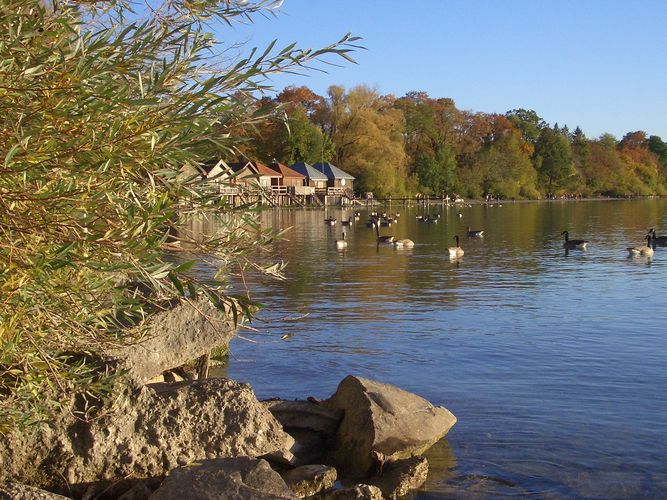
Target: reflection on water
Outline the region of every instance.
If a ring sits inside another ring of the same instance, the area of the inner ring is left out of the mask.
[[[667,202],[660,200],[505,204],[502,208],[481,206],[462,209],[463,218],[455,217],[458,210],[432,206],[429,214],[443,213],[437,225],[417,221],[416,216],[427,214],[418,208],[391,208],[401,214],[398,224],[382,228],[382,234],[415,240],[412,250],[376,245],[376,233],[365,225],[365,211],[360,221],[346,228],[348,247],[343,252],[335,248],[343,228],[323,224],[324,217],[348,218],[342,210],[278,210],[259,213],[263,226],[290,229],[286,241],[277,242],[261,259],[289,261],[287,282],[251,281],[254,298],[267,306],[245,338],[234,340],[227,375],[251,383],[260,397],[304,398],[310,395],[325,398],[334,392],[338,382],[350,373],[394,384],[450,409],[459,420],[445,440],[430,452],[431,468],[429,480],[415,498],[482,498],[508,496],[543,498],[619,498],[660,497],[667,488],[667,395],[667,340],[662,323],[667,289],[667,249],[658,248],[653,258],[628,258],[626,247],[644,244],[646,231],[653,226],[660,235],[667,227]],[[571,239],[588,239],[588,250],[564,250],[561,232],[568,229]],[[457,234],[466,255],[450,262],[448,251]],[[466,226],[484,230],[484,238],[466,238]],[[209,271],[203,263],[198,270],[204,275]]]

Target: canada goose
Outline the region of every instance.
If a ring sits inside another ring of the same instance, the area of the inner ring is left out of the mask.
[[[341,225],[346,226],[347,226],[351,225],[352,221],[352,217],[348,217],[348,219],[346,220],[341,220]]]
[[[483,237],[483,234],[484,230],[471,230],[469,225],[468,227],[467,225],[467,236],[470,237]]]
[[[464,251],[460,246],[459,241],[459,237],[457,234],[454,238],[456,242],[456,246],[454,247],[449,247],[448,249],[450,258],[455,258],[460,257],[464,255]]]
[[[457,213],[457,217],[462,218],[463,216],[463,215],[460,211]]]
[[[374,225],[376,231],[377,239],[377,244],[389,244],[393,242],[394,238],[394,236],[380,236],[379,230],[379,226],[376,222]]]
[[[393,243],[395,247],[410,248],[414,247],[414,241],[413,241],[409,239],[397,239],[399,240],[394,240]]]
[[[560,235],[564,235],[564,239],[563,248],[568,249],[578,249],[585,250],[588,241],[579,239],[571,240],[569,238],[569,231],[563,231]]]
[[[651,227],[648,234],[652,235],[652,239],[651,244],[654,248],[657,246],[663,247],[667,246],[667,236],[657,236],[654,229],[652,228]]]
[[[324,219],[324,223],[328,225],[332,225],[332,226],[336,224],[337,220],[337,219],[330,217],[326,219]]]
[[[647,246],[643,246],[629,247],[627,249],[630,257],[637,256],[645,256],[649,257],[653,255],[654,251],[651,247],[652,234],[648,233],[646,237],[647,237]]]
[[[336,245],[337,249],[343,249],[347,247],[346,235],[344,231],[342,233],[342,239],[336,240]]]

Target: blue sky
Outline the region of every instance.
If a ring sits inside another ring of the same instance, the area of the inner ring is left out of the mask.
[[[306,85],[322,96],[333,83],[348,88],[362,84],[374,87],[382,94],[401,96],[410,91],[425,91],[432,97],[452,97],[459,109],[500,114],[515,108],[534,109],[547,123],[581,127],[588,137],[594,138],[608,131],[619,139],[629,131],[641,130],[667,140],[667,2],[663,0],[624,1],[612,0],[417,0],[409,1],[387,0],[285,0],[276,19],[257,19],[253,25],[227,30],[220,35],[223,40],[236,37],[249,40],[249,45],[263,47],[275,38],[281,47],[294,42],[305,48],[318,48],[337,40],[348,31],[364,38],[360,43],[367,48],[354,54],[358,64],[345,63],[341,68],[322,66],[328,73],[310,72],[307,76],[281,75],[272,82],[278,90],[290,84]]]

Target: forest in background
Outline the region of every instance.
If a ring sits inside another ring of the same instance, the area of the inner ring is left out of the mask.
[[[257,112],[277,106],[282,110],[281,118],[261,122],[241,132],[247,141],[240,147],[241,158],[266,162],[275,159],[287,165],[300,161],[312,163],[328,161],[354,176],[356,193],[373,192],[376,197],[457,194],[480,199],[488,194],[504,198],[535,199],[550,196],[639,196],[667,194],[667,144],[660,137],[640,131],[629,132],[620,140],[609,134],[589,139],[579,127],[574,130],[546,123],[534,110],[516,109],[503,114],[492,114],[459,110],[452,99],[431,97],[425,92],[411,92],[402,97],[383,95],[365,85],[348,89],[334,85],[329,88],[326,96],[317,95],[306,87],[288,86],[274,98],[265,98],[259,101]]]

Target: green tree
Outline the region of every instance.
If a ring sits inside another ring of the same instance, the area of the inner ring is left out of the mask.
[[[587,175],[591,170],[591,157],[590,144],[581,128],[577,126],[571,136],[570,135],[573,165],[577,173],[568,189],[577,193],[585,191],[591,194],[595,194],[595,189],[590,189],[594,187],[586,184]]]
[[[443,195],[451,191],[455,185],[456,159],[455,153],[448,146],[444,146],[434,153],[430,154],[420,153],[415,160],[416,167],[415,172],[419,182],[420,187],[426,194]]]
[[[404,113],[406,124],[404,135],[406,152],[409,157],[409,171],[416,174],[420,184],[420,189],[430,194],[443,194],[456,189],[458,185],[456,153],[460,127],[463,115],[456,107],[453,100],[444,98],[438,99],[429,98],[427,94],[422,92],[411,92],[396,101],[395,106]]]
[[[486,146],[479,156],[478,161],[485,177],[483,184],[483,193],[493,193],[498,194],[504,198],[536,198],[539,194],[536,188],[536,173],[523,145],[523,139],[518,131],[514,130],[509,133],[500,137]]]
[[[667,144],[659,136],[651,135],[648,140],[648,149],[652,152],[657,156],[659,164],[661,169],[663,180],[667,182]]]
[[[547,125],[543,119],[534,111],[521,108],[519,109],[515,109],[507,112],[506,116],[510,121],[514,127],[520,131],[525,141],[531,144],[535,145],[539,139],[542,129],[546,127]]]
[[[321,161],[328,161],[332,159],[335,154],[335,148],[333,143],[329,137],[316,125],[310,120],[304,108],[300,106],[294,109],[287,118],[287,135],[286,139],[287,147],[286,156],[283,161],[292,164],[300,161],[304,161],[312,164]]]
[[[200,166],[214,155],[234,153],[239,131],[263,118],[254,114],[256,93],[266,89],[266,77],[333,53],[347,58],[352,36],[322,50],[283,49],[251,50],[244,56],[230,61],[207,28],[212,24],[226,26],[273,9],[282,2],[263,0],[252,2],[194,2],[171,0],[142,11],[142,2],[61,2],[47,9],[38,0],[6,0],[0,7],[0,151],[0,312],[0,432],[16,424],[34,421],[74,392],[101,395],[113,390],[111,374],[99,374],[91,362],[106,346],[131,343],[142,335],[142,325],[166,300],[191,300],[202,292],[217,306],[237,315],[250,313],[245,297],[230,295],[226,283],[231,273],[262,267],[247,256],[271,236],[261,231],[245,211],[237,212],[207,196],[197,173]],[[196,239],[178,224],[185,201],[193,212],[226,212],[224,232]],[[188,273],[191,253],[214,255],[220,266],[215,284],[200,283]]]
[[[541,131],[535,146],[535,150],[533,158],[541,185],[544,185],[547,191],[551,192],[562,187],[568,179],[575,174],[572,162],[572,154],[570,144],[567,137],[551,128],[545,127]]]

